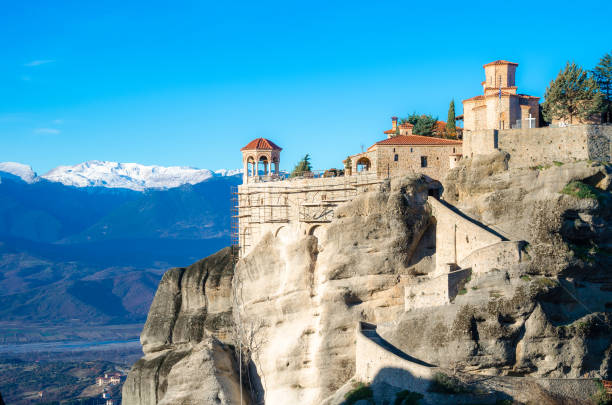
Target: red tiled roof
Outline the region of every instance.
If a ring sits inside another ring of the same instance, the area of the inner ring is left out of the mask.
[[[476,96],[463,100],[463,102],[470,101],[472,101],[484,99],[484,95],[480,95]]]
[[[378,145],[461,145],[462,141],[417,135],[405,135],[403,136],[398,136],[383,140],[376,143],[371,147]]]
[[[518,94],[519,97],[522,98],[536,99],[540,99],[540,97],[532,96],[524,94]]]
[[[263,138],[257,138],[247,144],[245,147],[241,148],[241,151],[246,150],[256,150],[254,149],[263,150],[283,150],[281,148],[271,141],[267,139]]]
[[[503,60],[498,60],[491,62],[484,65],[482,66],[485,67],[495,65],[511,65],[518,66],[518,64],[516,63],[511,62]]]
[[[389,129],[391,130],[387,130],[382,133],[386,134],[392,134],[396,133],[396,130],[395,130]]]

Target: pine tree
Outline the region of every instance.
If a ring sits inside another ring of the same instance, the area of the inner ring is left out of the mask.
[[[593,76],[599,86],[604,98],[603,102],[604,104],[603,113],[604,122],[612,122],[612,57],[610,53],[601,58],[599,63],[593,71]]]
[[[571,124],[575,118],[587,120],[595,114],[601,112],[603,103],[603,97],[595,80],[589,76],[587,71],[573,63],[568,62],[564,70],[561,71],[555,80],[550,83],[545,92],[545,101],[543,104],[543,113],[547,121],[552,121],[553,119],[566,120]]]
[[[446,126],[446,130],[447,136],[454,138],[456,137],[456,124],[455,107],[454,98],[450,103],[448,113],[447,121]]]
[[[310,158],[309,154],[306,154],[296,165],[293,170],[290,176],[292,177],[301,176],[308,172],[312,171],[312,167],[310,162]]]
[[[433,136],[433,132],[434,132],[437,121],[437,117],[434,118],[430,115],[422,114],[418,119],[414,125],[413,134],[427,136]]]

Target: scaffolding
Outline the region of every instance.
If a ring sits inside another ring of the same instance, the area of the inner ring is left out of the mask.
[[[305,178],[280,181],[260,182],[247,184],[232,189],[232,214],[231,233],[232,247],[238,252],[241,258],[254,242],[251,238],[260,236],[262,224],[313,223],[330,223],[334,217],[334,210],[339,204],[351,200],[365,188],[372,185],[380,184],[383,180],[378,178],[375,173],[362,174],[329,178],[311,178],[304,182]]]

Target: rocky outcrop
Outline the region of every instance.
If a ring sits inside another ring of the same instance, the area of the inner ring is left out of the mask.
[[[610,169],[600,163],[578,162],[522,169],[507,170],[507,157],[503,152],[464,161],[444,182],[444,198],[477,220],[511,239],[528,242],[522,263],[496,269],[485,274],[475,274],[452,305],[405,312],[396,322],[380,327],[380,333],[403,350],[421,359],[434,364],[483,373],[557,377],[610,377],[610,354],[612,347],[612,295],[610,251],[611,214]],[[588,193],[576,193],[565,186],[578,181]]]
[[[132,368],[124,385],[122,393],[124,404],[190,404],[199,403],[222,404],[240,404],[241,392],[236,363],[233,352],[224,342],[228,342],[231,332],[231,283],[233,264],[230,248],[227,248],[186,268],[176,268],[168,271],[161,280],[141,336],[144,355]],[[248,395],[244,394],[242,403],[249,404]]]
[[[251,329],[254,324],[258,341],[252,357],[262,384],[265,402],[270,404],[289,403],[316,404],[342,386],[355,372],[355,328],[359,320],[374,322],[389,322],[403,312],[403,290],[400,277],[408,274],[410,262],[429,223],[429,215],[425,204],[429,185],[424,176],[389,181],[379,190],[366,193],[338,208],[334,220],[314,236],[295,234],[288,237],[275,237],[270,234],[246,257],[237,264],[234,282],[240,298],[234,316]]]
[[[304,228],[290,227],[276,235],[269,233],[233,268],[228,249],[186,268],[169,270],[160,284],[141,337],[145,355],[131,370],[123,390],[125,404],[210,403],[240,403],[240,384],[235,363],[236,352],[243,354],[243,400],[255,403],[337,403],[352,386],[356,372],[356,328],[360,321],[376,324],[380,340],[415,361],[471,375],[496,374],[501,387],[507,376],[538,377],[537,392],[521,390],[516,399],[545,398],[546,377],[610,377],[612,373],[612,295],[610,253],[610,168],[599,163],[578,162],[531,168],[508,170],[506,154],[498,153],[464,161],[445,179],[443,198],[476,222],[523,247],[519,261],[504,262],[485,271],[473,272],[449,304],[404,311],[404,286],[435,273],[436,220],[426,199],[432,183],[422,175],[393,179],[337,208],[333,221],[304,234]],[[401,388],[386,384],[385,396],[392,399]],[[530,386],[514,381],[512,387]]]

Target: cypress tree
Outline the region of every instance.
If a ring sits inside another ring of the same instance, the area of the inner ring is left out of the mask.
[[[544,116],[547,121],[552,121],[553,119],[568,120],[571,125],[575,117],[586,120],[590,118],[594,115],[602,111],[603,101],[603,96],[594,78],[589,76],[587,71],[573,63],[568,62],[564,70],[561,71],[555,80],[550,83],[545,92],[545,101],[543,104],[543,112]]]
[[[305,173],[309,172],[313,169],[310,162],[310,158],[309,154],[306,154],[296,165],[293,170],[290,176],[291,177],[301,176]]]
[[[455,107],[454,98],[450,103],[449,107],[447,120],[446,127],[447,136],[455,138],[456,136],[456,124]]]

